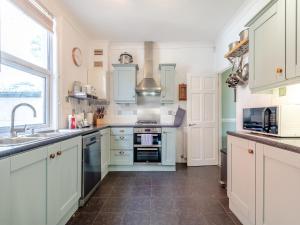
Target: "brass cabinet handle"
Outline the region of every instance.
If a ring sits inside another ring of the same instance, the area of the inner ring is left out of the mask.
[[[57,157],[58,156],[62,155],[62,151],[58,151],[57,153]]]
[[[254,150],[250,149],[248,149],[248,153],[250,154],[254,154]]]
[[[280,75],[283,73],[283,69],[279,67],[277,69],[276,67],[276,72],[279,76]]]
[[[55,154],[53,153],[51,154],[50,154],[49,158],[52,159],[54,159],[55,158]]]

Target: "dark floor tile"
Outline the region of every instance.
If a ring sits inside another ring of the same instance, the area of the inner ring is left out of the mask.
[[[235,225],[231,218],[226,214],[224,213],[220,213],[216,214],[210,214],[204,215],[205,218],[208,224],[209,225]]]
[[[231,218],[235,225],[243,225],[236,216],[232,213],[227,213],[230,218]]]
[[[179,217],[176,213],[172,213],[156,212],[151,212],[150,217],[150,224],[153,225],[179,225]]]
[[[126,210],[127,211],[141,212],[150,211],[150,205],[151,207],[150,198],[140,197],[135,197],[133,198],[128,199],[127,203]]]
[[[101,209],[101,212],[124,212],[126,210],[128,203],[128,199],[126,198],[108,198]]]
[[[162,197],[164,198],[158,197],[152,197],[151,200],[151,211],[158,212],[176,212],[175,203],[174,199],[171,197]]]
[[[134,185],[139,186],[150,186],[151,184],[151,177],[136,177],[134,181]]]
[[[200,208],[202,214],[210,214],[215,213],[213,214],[221,213],[225,213],[225,212],[224,208],[223,208],[218,200],[211,198],[204,198],[199,200]]]
[[[231,210],[229,208],[229,200],[226,196],[225,198],[219,199],[219,201],[222,206],[226,212],[231,212]]]
[[[146,212],[147,213],[135,212],[129,212],[131,213],[126,213],[123,219],[122,225],[150,225],[150,214]]]
[[[91,212],[97,213],[102,207],[107,199],[108,198],[103,198],[93,197],[88,200],[89,201],[85,204],[86,205],[79,210],[82,212],[88,212],[93,213]]]
[[[185,212],[180,211],[178,214],[179,218],[179,225],[207,225],[207,222],[202,214],[195,210],[189,210]]]
[[[106,197],[110,196],[113,188],[114,187],[110,184],[103,184],[105,185],[100,185],[93,195],[93,196],[98,197]]]
[[[174,197],[175,195],[174,187],[170,185],[154,185],[156,186],[151,186],[151,196],[154,197]]]
[[[151,197],[151,186],[136,186],[134,187],[133,187],[131,191],[131,195],[135,197]]]
[[[133,186],[129,185],[130,186],[117,185],[119,186],[114,186],[112,189],[110,196],[111,197],[127,198],[131,196],[132,194],[132,192]]]
[[[97,213],[95,212],[76,212],[71,218],[67,224],[68,225],[92,225],[93,222],[97,215]]]
[[[122,213],[113,213],[103,212],[99,214],[98,214],[94,221],[93,225],[122,225],[124,214]],[[86,224],[82,224],[80,225],[84,225]]]
[[[202,205],[201,200],[198,199],[193,197],[176,197],[178,198],[174,198],[175,204],[175,208],[179,211],[185,212],[188,211],[193,210],[191,211],[196,211],[200,213],[200,210]]]

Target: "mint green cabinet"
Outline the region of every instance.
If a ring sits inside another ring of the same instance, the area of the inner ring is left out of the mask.
[[[110,163],[110,128],[108,128],[100,131],[101,137],[101,179],[102,179],[107,175],[108,171],[108,167]]]
[[[48,220],[48,224],[52,224],[54,225],[63,223],[62,220],[66,220],[69,218],[65,218],[73,207],[78,204],[78,201],[81,195],[81,157],[82,159],[81,150],[81,137],[77,137],[52,145],[50,145],[48,149],[48,174],[47,172],[48,182],[47,202],[48,214],[47,218]]]
[[[10,176],[10,191],[9,195],[10,199],[7,203],[10,204],[10,221],[9,225],[31,225],[36,224],[43,225],[47,225],[47,203],[46,205],[47,197],[47,147],[42,147],[44,148],[37,149],[24,153],[16,155],[11,157]]]
[[[175,165],[176,163],[176,128],[163,128],[162,131],[162,165],[171,166]]]
[[[175,99],[175,91],[176,85],[175,81],[176,77],[175,70],[176,64],[161,64],[159,65],[160,73],[160,83],[162,88],[161,95],[161,103],[170,104],[174,103]]]
[[[10,158],[6,158],[4,159],[0,159],[0,177],[1,181],[0,188],[0,224],[10,224],[10,177]]]
[[[136,94],[135,90],[136,86],[136,82],[138,67],[136,64],[113,64],[114,69],[113,76],[113,83],[114,101],[117,103],[136,103]]]

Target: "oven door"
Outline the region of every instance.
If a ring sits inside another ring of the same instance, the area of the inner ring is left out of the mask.
[[[135,147],[134,150],[134,162],[151,162],[160,163],[161,161],[161,149],[158,147]]]

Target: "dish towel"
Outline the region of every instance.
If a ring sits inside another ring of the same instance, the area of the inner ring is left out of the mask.
[[[141,134],[141,145],[152,145],[153,141],[153,137],[152,134]]]

